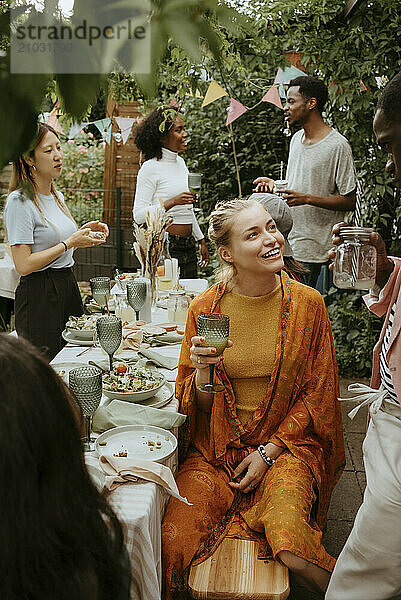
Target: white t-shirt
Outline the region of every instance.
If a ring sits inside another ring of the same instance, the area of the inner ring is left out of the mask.
[[[189,192],[188,183],[188,170],[183,159],[178,154],[162,147],[162,159],[153,158],[146,161],[138,172],[133,213],[134,221],[139,224],[145,223],[147,211],[160,206],[160,200],[164,202],[184,192]],[[173,218],[173,224],[192,224],[192,234],[196,241],[203,240],[204,236],[195,217],[192,205],[177,205],[167,210],[165,214]]]
[[[321,196],[344,195],[351,193],[356,187],[356,177],[351,148],[344,136],[334,129],[323,139],[311,145],[303,145],[304,130],[302,129],[294,134],[290,146],[287,171],[288,188],[299,192]],[[332,226],[344,219],[345,211],[332,210],[308,205],[290,207],[293,220],[293,226],[289,236],[289,241],[296,259],[303,262],[322,263],[328,261],[328,252],[332,246]]]
[[[70,236],[77,230],[77,226],[58,206],[53,195],[46,195],[38,194],[39,203],[42,209],[45,219],[31,200],[24,195],[20,190],[15,190],[8,196],[4,212],[4,221],[10,246],[21,244],[31,245],[31,252],[33,253],[45,250],[56,245]],[[38,270],[42,271],[49,267],[56,269],[70,267],[74,264],[73,255],[73,249],[69,249],[50,264]],[[62,192],[57,192],[62,202],[64,198]]]

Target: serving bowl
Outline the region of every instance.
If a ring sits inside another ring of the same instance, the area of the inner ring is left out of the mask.
[[[139,403],[152,397],[166,384],[166,380],[164,376],[160,373],[157,374],[162,378],[162,380],[159,385],[147,390],[135,392],[121,392],[108,390],[103,387],[103,393],[107,398],[112,399],[121,400],[135,403]]]

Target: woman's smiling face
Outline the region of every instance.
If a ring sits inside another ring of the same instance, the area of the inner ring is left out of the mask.
[[[233,222],[230,233],[230,242],[228,246],[223,246],[218,249],[223,260],[232,264],[236,269],[238,277],[252,273],[256,276],[274,274],[281,270],[284,266],[283,258],[284,238],[277,229],[275,223],[268,212],[258,202],[239,212]]]

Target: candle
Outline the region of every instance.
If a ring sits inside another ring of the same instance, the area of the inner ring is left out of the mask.
[[[165,259],[164,264],[164,276],[168,278],[172,279],[172,260],[170,259]]]

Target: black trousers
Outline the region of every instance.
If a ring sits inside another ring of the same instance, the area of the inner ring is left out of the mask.
[[[171,257],[178,259],[178,263],[180,270],[180,278],[193,279],[198,277],[197,262],[196,243],[193,236],[191,235],[187,237],[173,235],[169,234],[169,249]]]
[[[79,289],[74,275],[71,268],[56,269],[48,268],[43,271],[38,271],[22,277],[16,291],[15,300],[15,324],[18,335],[27,339],[41,350],[50,361],[62,348],[66,344],[61,335],[69,315],[79,316],[83,314],[83,308]]]

